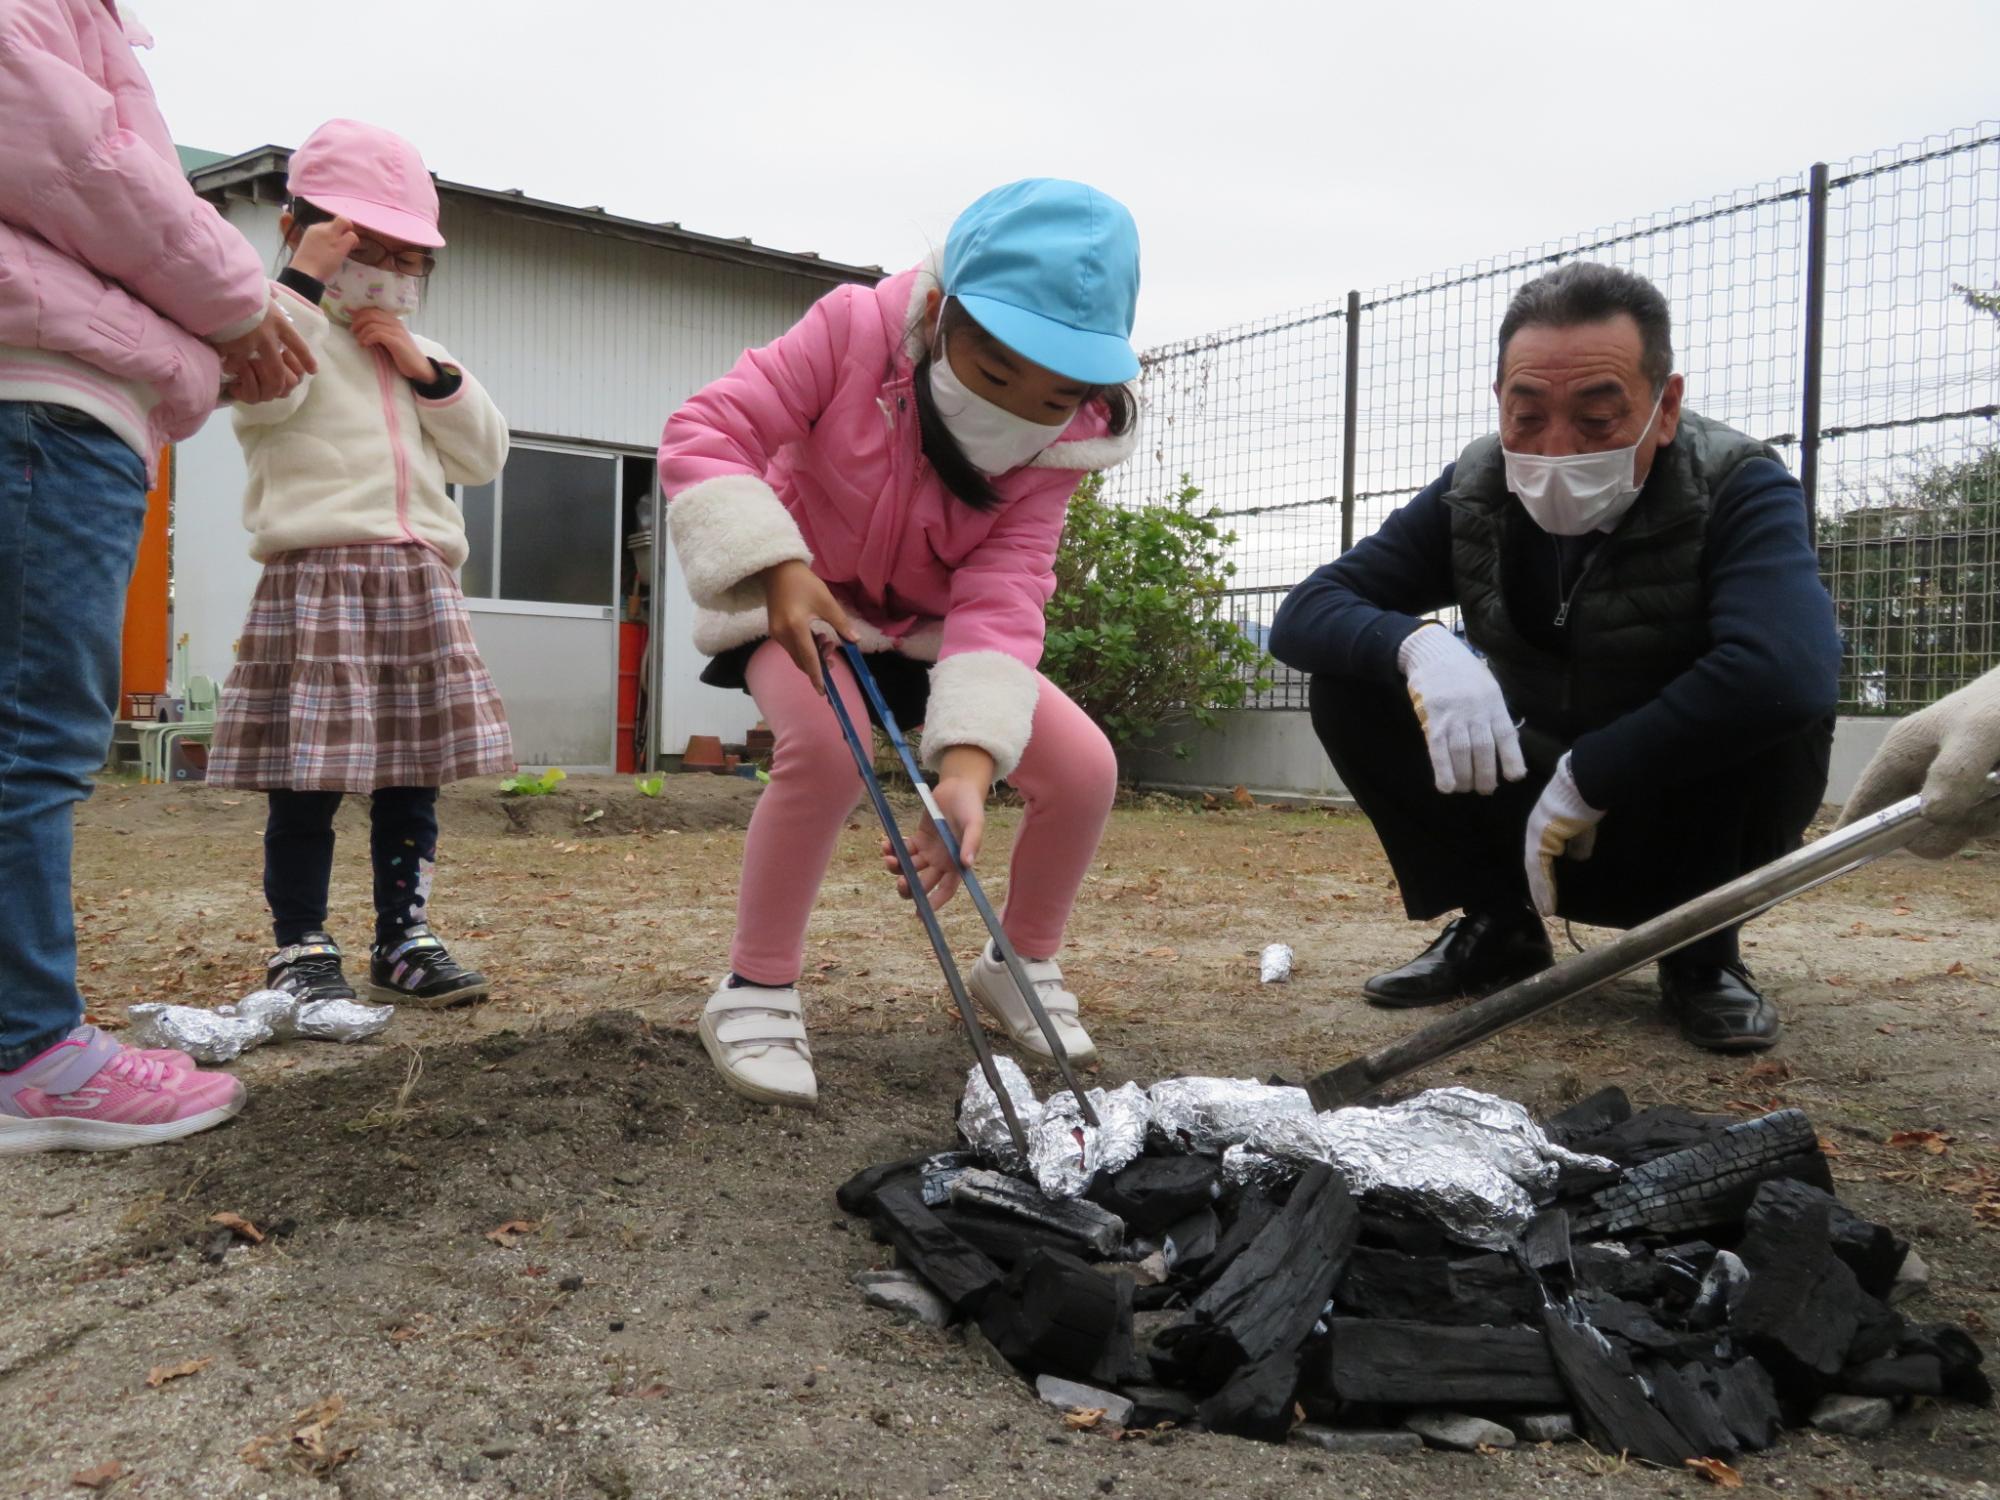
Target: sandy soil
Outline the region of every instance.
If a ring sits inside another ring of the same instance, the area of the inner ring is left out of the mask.
[[[116,1495],[432,1496],[1296,1494],[1363,1497],[1696,1495],[1702,1480],[1626,1467],[1579,1444],[1483,1457],[1341,1460],[1201,1434],[1122,1442],[1075,1434],[951,1334],[906,1327],[862,1305],[847,1278],[886,1255],[834,1209],[830,1190],[855,1167],[946,1139],[968,1055],[925,944],[873,862],[874,832],[852,824],[811,933],[808,1003],[824,1103],[815,1118],[751,1107],[718,1085],[692,1029],[726,947],[749,783],[676,777],[657,801],[620,782],[571,781],[558,797],[508,806],[483,786],[450,793],[434,914],[460,954],[496,978],[494,1001],[466,1013],[402,1013],[377,1044],[267,1046],[240,1061],[253,1101],[231,1127],[148,1153],[0,1160],[11,1231],[0,1238],[0,1494],[81,1495],[71,1476],[117,1462]],[[1791,1026],[1769,1063],[1722,1060],[1682,1048],[1637,978],[1434,1070],[1543,1107],[1615,1081],[1639,1099],[1743,1112],[1802,1105],[1834,1148],[1843,1195],[1917,1241],[1933,1272],[1928,1312],[1986,1332],[2000,1317],[2000,849],[1939,864],[1893,858],[1801,900],[1755,928],[1750,956]],[[1412,1024],[1356,1003],[1357,982],[1428,940],[1404,920],[1369,827],[1352,815],[1147,805],[1119,812],[1080,906],[1066,968],[1104,1052],[1103,1082],[1201,1072],[1302,1077]],[[214,1002],[254,987],[264,949],[255,797],[110,784],[81,815],[78,894],[92,1013],[112,1023],[141,998]],[[1747,1490],[1831,1499],[1988,1494],[2000,1428],[1992,1414],[1938,1405],[1870,1444],[1805,1435],[1743,1465]],[[351,947],[366,943],[365,809],[344,810],[334,929]],[[1277,938],[1298,949],[1294,983],[1260,987],[1254,953]],[[221,1248],[211,1215],[240,1214],[269,1237]],[[976,918],[961,902],[948,921],[962,953],[975,951]],[[1889,1144],[1895,1131],[1947,1135],[1941,1154]],[[1002,812],[989,858],[994,886],[1016,815]],[[196,1372],[150,1385],[148,1373],[188,1362]]]

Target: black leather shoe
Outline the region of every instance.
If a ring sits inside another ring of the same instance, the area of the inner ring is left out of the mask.
[[[1405,965],[1370,978],[1363,985],[1364,998],[1374,1006],[1392,1008],[1421,1007],[1492,992],[1551,966],[1553,959],[1545,928],[1532,913],[1497,915],[1470,912],[1452,921],[1423,953]]]
[[[1664,1004],[1677,1023],[1682,1037],[1696,1047],[1719,1052],[1764,1051],[1775,1044],[1783,1031],[1777,1007],[1752,985],[1750,972],[1745,966],[1709,963],[1677,964],[1668,961],[1659,966],[1660,989]]]

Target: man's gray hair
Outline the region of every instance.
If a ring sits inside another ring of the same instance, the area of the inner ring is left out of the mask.
[[[1626,313],[1637,323],[1642,339],[1641,368],[1656,394],[1663,388],[1673,369],[1670,313],[1664,297],[1650,281],[1629,271],[1598,263],[1573,261],[1524,284],[1512,297],[1499,329],[1498,364],[1503,378],[1508,343],[1517,331],[1530,325],[1566,328],[1601,322]]]

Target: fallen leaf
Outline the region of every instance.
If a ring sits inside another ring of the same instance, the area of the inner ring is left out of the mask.
[[[1932,1155],[1942,1155],[1946,1153],[1951,1138],[1946,1134],[1933,1130],[1907,1130],[1891,1133],[1886,1144],[1899,1149],[1920,1149]]]
[[[1178,951],[1170,946],[1162,946],[1146,950],[1143,956],[1163,960],[1176,960],[1179,956]]]
[[[1899,917],[1913,915],[1912,909],[1906,906],[1899,905],[1892,908],[1891,915]]]
[[[1068,1430],[1088,1430],[1096,1427],[1103,1421],[1107,1408],[1072,1408],[1064,1414],[1063,1423]]]
[[[75,1473],[71,1477],[72,1484],[91,1490],[101,1490],[106,1488],[126,1473],[126,1469],[122,1462],[112,1460],[91,1469]]]
[[[235,1213],[221,1212],[210,1215],[209,1222],[231,1230],[240,1237],[254,1244],[264,1243],[265,1236],[253,1223]]]
[[[1239,784],[1233,788],[1231,795],[1234,804],[1240,808],[1255,808],[1257,805],[1254,797],[1245,786]]]
[[[1788,1063],[1781,1059],[1765,1059],[1750,1066],[1744,1074],[1745,1080],[1768,1080],[1781,1081],[1788,1080],[1792,1075],[1791,1069]]]
[[[1879,1033],[1886,1036],[1893,1036],[1897,1034],[1895,1025],[1886,1023],[1875,1028]]]
[[[208,1358],[184,1360],[177,1364],[156,1366],[149,1371],[146,1380],[147,1387],[157,1389],[171,1381],[195,1375],[213,1363],[213,1356]]]
[[[503,1224],[488,1232],[485,1237],[490,1241],[504,1248],[514,1248],[523,1238],[536,1232],[541,1226],[541,1221],[514,1220]]]
[[[1710,1482],[1726,1489],[1741,1488],[1744,1482],[1739,1472],[1720,1460],[1704,1457],[1686,1459],[1684,1464]]]

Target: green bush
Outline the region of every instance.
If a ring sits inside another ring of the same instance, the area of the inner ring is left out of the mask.
[[[1166,503],[1127,508],[1106,500],[1099,475],[1088,476],[1072,501],[1056,565],[1057,590],[1049,608],[1043,670],[1099,724],[1121,752],[1183,718],[1214,728],[1219,710],[1242,706],[1251,692],[1267,687],[1265,654],[1226,614],[1226,590],[1236,568],[1223,555],[1236,538],[1196,505],[1201,491],[1187,480]]]

